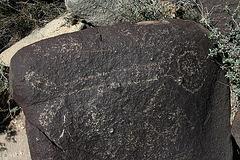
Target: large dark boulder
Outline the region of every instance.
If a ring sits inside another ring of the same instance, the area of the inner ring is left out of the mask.
[[[107,27],[86,29],[78,32],[62,35],[35,43],[20,50],[11,60],[10,75],[10,82],[13,98],[23,108],[27,121],[27,131],[32,159],[36,160],[49,159],[86,160],[90,159],[143,160],[155,159],[166,160],[229,160],[233,157],[230,139],[230,125],[229,88],[222,83],[227,83],[221,71],[215,62],[207,58],[212,43],[208,38],[208,31],[198,24],[192,21],[170,20],[155,23],[145,22],[137,24],[133,23],[125,23]]]

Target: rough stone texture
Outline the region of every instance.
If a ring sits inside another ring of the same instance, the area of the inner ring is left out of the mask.
[[[0,54],[0,64],[6,66],[10,67],[10,61],[14,54],[20,49],[35,42],[52,37],[62,34],[78,31],[83,27],[83,23],[80,22],[74,25],[72,25],[68,22],[67,18],[68,19],[70,15],[69,13],[67,14],[65,14],[60,17],[59,17],[45,25],[43,28],[39,28],[35,30],[29,35],[24,38],[9,48],[4,51]]]
[[[232,124],[232,129],[231,129],[233,137],[234,137],[238,146],[240,146],[240,112],[239,110],[236,114],[235,118]]]
[[[129,3],[134,3],[135,0],[114,0],[114,2],[111,0],[65,0],[65,4],[67,8],[68,11],[72,12],[76,15],[87,20],[87,22],[91,23],[96,26],[103,26],[115,24],[121,21],[121,12],[119,12],[122,7],[120,6],[129,5]]]
[[[24,110],[28,125],[27,130],[32,160],[51,159],[75,159],[79,160],[94,159],[124,159],[129,160],[133,159],[190,160],[194,159],[203,160],[209,159],[214,160],[232,160],[232,151],[230,139],[230,123],[229,88],[221,83],[227,83],[217,64],[207,58],[208,48],[212,46],[207,36],[208,32],[200,25],[192,21],[170,20],[159,23],[143,23],[135,24],[127,23],[106,27],[88,29],[73,33],[67,34],[44,40],[23,48],[12,58],[10,69],[10,84],[14,99]]]
[[[137,9],[134,4],[136,3],[136,0],[114,0],[114,4],[112,0],[65,0],[65,4],[68,10],[69,11],[74,13],[82,18],[86,19],[89,22],[97,26],[102,26],[116,24],[116,23],[121,21],[122,19],[121,15],[124,10],[125,6],[129,6],[126,8],[132,8],[133,11],[137,11]],[[218,28],[223,31],[226,31],[226,28],[225,23],[229,23],[229,15],[226,13],[225,8],[227,6],[232,10],[234,10],[239,4],[239,0],[201,0],[201,3],[197,1],[198,4],[201,4],[204,12],[203,14],[208,15],[209,17],[216,26]]]

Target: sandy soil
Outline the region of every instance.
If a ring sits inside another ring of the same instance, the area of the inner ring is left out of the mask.
[[[31,160],[29,149],[26,132],[25,125],[25,117],[22,111],[20,114],[13,120],[11,122],[8,128],[8,130],[1,134],[0,135],[0,160]]]

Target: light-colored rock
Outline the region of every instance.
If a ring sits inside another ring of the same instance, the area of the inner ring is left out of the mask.
[[[232,135],[235,139],[238,146],[240,146],[240,112],[238,109],[238,112],[237,112],[234,120],[232,124],[232,130],[231,128]]]
[[[143,20],[144,15],[139,13],[146,11],[150,12],[156,12],[155,16],[159,18],[153,20],[160,20],[160,18],[175,18],[175,12],[177,7],[175,2],[168,0],[157,1],[150,3],[150,1],[142,0],[86,0],[65,0],[65,4],[67,8],[67,10],[80,18],[85,19],[89,23],[95,26],[102,26],[111,25],[115,24],[119,22],[129,22],[146,20],[147,15]],[[159,13],[156,11],[159,10]]]
[[[125,6],[132,4],[137,0],[113,0],[115,1],[109,0],[65,0],[65,4],[66,6],[68,11],[73,13],[81,18],[85,19],[88,22],[96,26],[102,26],[111,25],[116,23],[122,21],[121,10]],[[135,10],[133,5],[131,5],[132,10]]]
[[[42,28],[39,28],[35,30],[29,35],[24,38],[9,48],[1,53],[0,58],[0,64],[6,66],[10,67],[10,61],[14,54],[20,49],[28,45],[41,40],[56,36],[61,34],[68,33],[76,31],[78,31],[82,28],[84,24],[80,22],[74,25],[71,25],[69,21],[70,13],[66,14],[64,14],[64,15],[52,21],[47,24]]]
[[[230,87],[231,95],[231,122],[230,120],[231,124],[231,126],[233,122],[237,113],[237,112],[240,108],[239,98],[233,91],[232,87]]]

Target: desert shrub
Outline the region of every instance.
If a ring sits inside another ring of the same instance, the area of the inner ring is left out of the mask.
[[[226,71],[226,76],[229,80],[232,89],[234,93],[238,96],[240,96],[240,26],[240,5],[233,11],[228,8],[225,9],[229,16],[229,20],[231,21],[230,25],[226,25],[230,32],[222,34],[212,23],[210,17],[212,10],[208,11],[203,5],[201,1],[189,0],[177,0],[173,1],[167,0],[137,0],[133,3],[129,4],[123,6],[121,11],[123,18],[127,21],[136,22],[140,21],[153,20],[159,20],[171,18],[176,18],[192,20],[196,21],[204,25],[211,33],[209,38],[215,40],[216,44],[214,48],[210,50],[209,56],[212,57],[221,56],[221,68]]]
[[[42,26],[53,19],[54,18],[65,11],[65,7],[63,2],[57,1],[54,3],[48,3],[43,1],[37,0],[1,0],[0,3],[0,53],[4,50],[11,46],[13,44],[29,34],[31,31],[40,26]]]
[[[203,5],[201,1],[191,0],[136,0],[132,3],[123,5],[121,10],[123,19],[125,21],[137,22],[141,21],[154,20],[159,20],[171,18],[176,18],[192,20],[196,21],[204,25],[211,33],[209,38],[216,41],[216,47],[210,50],[209,57],[221,57],[221,68],[226,71],[226,76],[229,80],[231,88],[236,95],[240,97],[240,26],[240,11],[239,13],[240,5],[233,11],[228,8],[225,9],[229,16],[229,20],[231,21],[230,25],[226,25],[230,32],[222,34],[212,23],[210,16],[212,11],[207,10]]]
[[[239,5],[232,13],[229,8],[226,8],[226,12],[228,13],[231,21],[231,25],[225,25],[229,28],[229,33],[225,34],[221,33],[217,28],[211,28],[211,35],[208,37],[216,41],[216,47],[212,49],[210,49],[210,54],[208,55],[212,57],[216,56],[220,56],[222,60],[221,68],[226,71],[226,77],[229,78],[229,81],[233,91],[237,96],[240,96],[240,15],[239,11],[240,7]]]
[[[188,1],[184,1],[184,6],[188,8],[196,10],[198,14],[198,16],[193,16],[198,18],[195,19],[196,21],[204,25],[210,32],[210,34],[209,38],[214,40],[215,44],[213,48],[211,49],[210,50],[209,57],[213,57],[216,61],[218,58],[218,64],[220,64],[221,68],[226,72],[225,77],[229,78],[229,82],[232,90],[235,94],[235,95],[240,96],[240,26],[240,6],[236,6],[238,7],[236,9],[232,11],[227,7],[225,9],[229,16],[228,15],[229,24],[226,24],[226,29],[228,29],[228,32],[222,33],[219,29],[215,27],[211,20],[210,16],[212,12],[210,9],[210,11],[205,8],[200,0],[197,2],[194,0],[186,0]],[[220,63],[219,61],[220,58]]]
[[[121,16],[123,21],[134,22],[144,21],[153,20],[158,20],[174,18],[187,19],[191,19],[195,20],[197,16],[197,15],[196,11],[192,9],[192,5],[186,1],[172,0],[135,0],[131,3],[123,4],[120,11],[121,12]]]

